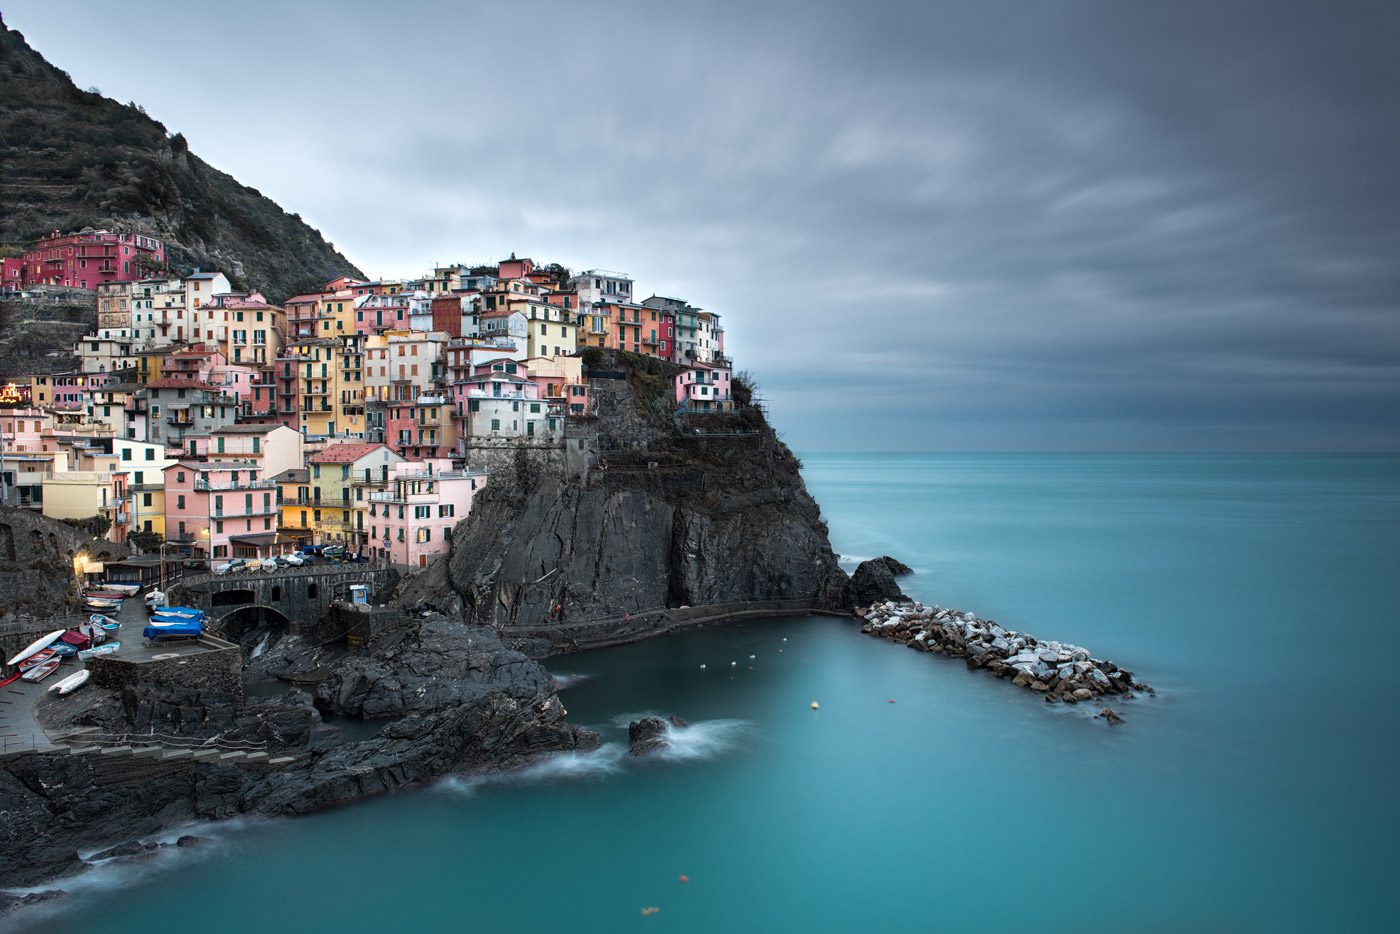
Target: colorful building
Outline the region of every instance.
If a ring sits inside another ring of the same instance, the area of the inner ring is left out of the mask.
[[[366,539],[369,553],[404,569],[425,567],[431,560],[449,551],[454,527],[469,514],[473,498],[486,481],[485,473],[453,470],[448,459],[427,459],[401,462],[395,465],[380,488],[368,492]]]
[[[249,462],[210,463],[183,458],[163,471],[166,515],[166,540],[189,546],[193,556],[217,559],[260,556],[276,552],[279,547],[275,526],[278,513],[276,502],[277,485],[270,479],[264,479],[260,464]]]
[[[165,250],[163,242],[153,237],[86,228],[80,232],[68,234],[54,233],[39,240],[35,248],[24,253],[21,260],[21,285],[40,284],[95,289],[101,284],[119,280],[132,280],[142,278],[148,270],[164,264]]]

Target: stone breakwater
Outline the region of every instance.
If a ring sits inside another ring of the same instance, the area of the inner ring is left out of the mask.
[[[966,612],[913,602],[885,602],[854,610],[864,622],[860,631],[923,651],[964,658],[969,669],[982,668],[1014,684],[1043,694],[1047,703],[1091,701],[1105,695],[1133,696],[1133,690],[1154,694],[1154,690],[1111,661],[1093,658],[1087,649],[1072,644],[1041,640]]]

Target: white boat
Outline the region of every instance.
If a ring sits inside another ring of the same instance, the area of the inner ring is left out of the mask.
[[[82,669],[66,677],[48,688],[49,692],[56,692],[61,695],[69,694],[87,682],[91,673],[86,669]]]
[[[152,590],[144,597],[145,603],[148,608],[164,602],[165,598],[165,594],[158,590]]]
[[[47,661],[40,664],[29,670],[22,675],[22,679],[31,682],[37,682],[41,681],[57,669],[62,659],[58,656],[54,656]]]
[[[15,665],[24,659],[49,646],[61,636],[65,630],[56,630],[36,640],[18,653],[7,662],[8,665]]]
[[[115,653],[120,647],[120,642],[112,642],[78,652],[78,658],[85,661],[97,656]]]
[[[90,623],[100,627],[104,630],[111,631],[119,629],[120,625],[118,621],[107,616],[99,614],[92,614],[89,619]]]
[[[103,591],[123,593],[127,595],[135,595],[141,588],[142,584],[132,583],[123,583],[103,582],[100,586]]]

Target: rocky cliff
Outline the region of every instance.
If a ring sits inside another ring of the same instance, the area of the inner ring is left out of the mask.
[[[97,540],[67,524],[26,509],[0,506],[0,618],[18,614],[39,617],[59,615],[65,612],[75,594],[74,558],[81,553],[99,561],[108,556],[116,557],[128,554],[126,546]]]
[[[703,429],[676,420],[660,386],[669,386],[669,368],[624,354],[612,363],[627,372],[626,380],[594,381],[592,392],[601,412],[597,420],[573,420],[589,436],[570,440],[565,460],[522,455],[510,469],[498,469],[455,534],[447,563],[407,586],[404,600],[420,600],[450,591],[460,598],[464,615],[476,624],[488,625],[535,655],[605,643],[634,632],[638,638],[668,626],[681,608],[775,602],[793,608],[849,609],[848,580],[832,550],[820,510],[805,488],[798,461],[754,409],[707,420]]]
[[[362,274],[296,214],[290,214],[256,190],[215,169],[190,152],[181,133],[171,134],[135,102],[124,105],[92,89],[80,91],[66,74],[28,46],[22,34],[0,27],[0,243],[25,246],[54,230],[69,231],[91,226],[145,233],[165,239],[171,260],[177,267],[219,269],[242,287],[258,289],[277,302],[307,287],[343,275]]]

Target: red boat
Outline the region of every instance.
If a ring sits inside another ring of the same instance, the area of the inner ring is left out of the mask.
[[[38,665],[52,658],[59,653],[55,650],[50,648],[46,648],[37,652],[18,663],[21,674]]]

